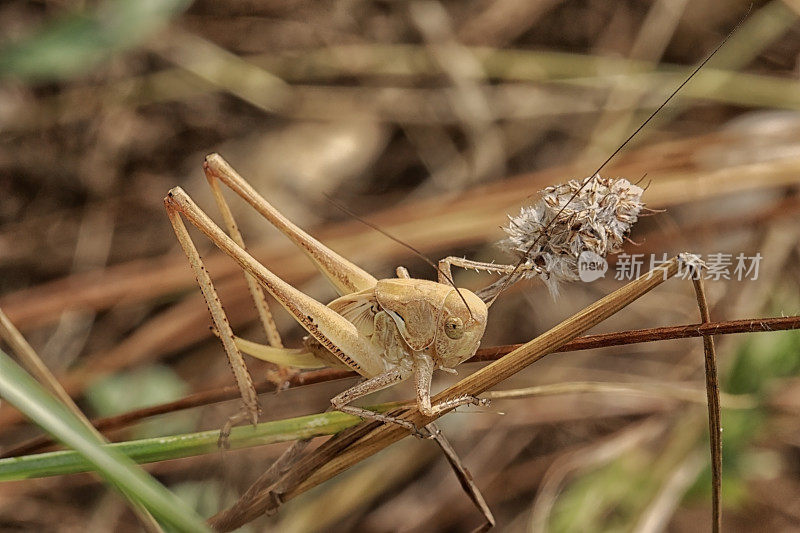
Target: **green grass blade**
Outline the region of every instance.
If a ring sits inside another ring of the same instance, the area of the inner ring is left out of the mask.
[[[83,457],[90,469],[95,470],[129,498],[133,498],[147,509],[159,520],[181,531],[209,531],[204,521],[183,502],[140,468],[130,459],[117,450],[102,445],[94,434],[63,405],[40,385],[4,352],[0,349],[0,395],[32,420]]]
[[[236,449],[334,434],[362,421],[359,417],[335,411],[263,423],[254,426],[242,426],[233,428],[229,440],[230,448]],[[218,430],[136,440],[112,444],[105,446],[123,454],[139,464],[187,457],[218,452]],[[81,454],[68,450],[10,458],[0,459],[0,481],[7,481],[85,472],[94,468]],[[393,403],[372,407],[379,411],[384,411],[399,405]]]

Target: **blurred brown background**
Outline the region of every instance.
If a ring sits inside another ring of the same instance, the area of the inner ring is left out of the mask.
[[[222,349],[207,328],[211,321],[162,209],[165,191],[179,184],[215,217],[200,166],[206,153],[219,152],[272,203],[310,233],[379,277],[389,277],[400,263],[415,276],[433,279],[435,272],[405,249],[335,209],[325,193],[431,256],[508,261],[492,244],[502,236],[499,226],[544,187],[589,175],[737,24],[751,5],[745,1],[322,1],[6,1],[0,6],[0,304],[91,416],[116,413],[233,383]],[[502,388],[591,381],[654,384],[650,393],[574,393],[495,402],[489,410],[463,409],[442,422],[505,531],[660,531],[706,531],[710,513],[706,426],[703,402],[679,400],[662,385],[696,389],[703,400],[701,341],[687,340],[555,355],[518,375]],[[713,280],[708,286],[714,320],[798,314],[800,139],[800,2],[775,0],[753,4],[740,29],[706,67],[603,173],[650,184],[643,200],[663,213],[644,219],[634,229],[627,253],[715,252],[763,256],[757,281]],[[718,338],[723,387],[740,408],[723,411],[725,445],[724,522],[728,531],[800,530],[798,451],[800,440],[800,337],[783,331]],[[463,531],[480,521],[433,444],[408,439],[253,525],[252,532],[271,525],[282,530]],[[11,530],[135,530],[138,526],[123,502],[87,475],[0,484],[0,528]],[[540,282],[516,285],[493,308],[483,346],[524,342],[622,284],[610,271],[605,280],[567,286],[555,302]],[[208,515],[235,499],[283,447],[272,446],[151,465],[148,469]],[[282,277],[324,302],[334,296],[303,256],[253,213],[236,203],[238,219],[258,258]],[[698,322],[690,284],[674,279],[597,329],[609,331]],[[196,239],[238,333],[261,341],[241,277],[233,264]],[[110,436],[116,440],[218,427],[238,406],[230,402],[169,415]],[[337,382],[261,397],[267,421],[320,411],[348,383]],[[8,405],[0,406],[0,446],[9,447],[37,433]],[[298,343],[302,332],[285,313],[275,310],[287,344]],[[492,276],[457,272],[458,285],[475,288],[489,284]],[[411,390],[402,388],[382,394],[383,399],[408,397]],[[255,379],[263,379],[265,365],[248,361]]]

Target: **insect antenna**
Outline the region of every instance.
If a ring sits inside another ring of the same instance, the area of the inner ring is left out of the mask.
[[[580,187],[574,192],[551,220],[539,234],[534,241],[527,249],[525,253],[517,263],[511,273],[507,274],[499,289],[487,304],[489,308],[499,296],[508,288],[514,277],[543,236],[547,234],[548,230],[566,208],[599,173],[605,168],[607,164],[629,144],[658,114],[716,54],[739,28],[748,17],[752,8],[752,3],[747,12],[736,25],[714,49],[705,58],[642,123],[614,150],[590,176],[584,179]]]
[[[345,206],[341,204],[325,193],[322,193],[331,204],[351,217],[373,229],[406,248],[436,270],[455,290],[466,307],[472,320],[474,317],[466,300],[450,275],[446,273],[433,261],[419,250],[371,222],[361,217]]]

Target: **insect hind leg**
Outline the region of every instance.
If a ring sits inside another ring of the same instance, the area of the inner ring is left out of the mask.
[[[179,242],[189,262],[210,312],[214,326],[223,344],[224,349],[229,360],[249,421],[255,425],[258,421],[258,417],[260,410],[257,399],[257,394],[241,353],[236,345],[231,327],[210,277],[179,213],[169,202],[165,202],[167,213]]]
[[[206,157],[204,170],[210,182],[220,180],[255,209],[269,222],[283,233],[308,255],[320,271],[331,283],[340,296],[374,287],[377,281],[374,277],[359,267],[323,245],[289,220],[265,199],[218,154],[211,154]]]
[[[283,348],[283,344],[268,303],[263,289],[253,275],[244,270],[244,277],[250,294],[266,337],[268,345],[274,348]],[[244,240],[234,219],[233,214],[220,188],[219,181],[213,173],[206,172],[207,179],[229,235],[234,242],[246,251]],[[267,372],[268,379],[275,384],[277,391],[282,390],[288,386],[290,378],[297,372],[288,367],[271,362],[271,368]]]
[[[372,376],[381,373],[385,368],[380,356],[380,350],[358,331],[356,326],[331,309],[300,291],[277,276],[238,245],[203,212],[179,186],[171,190],[165,200],[165,204],[172,217],[179,222],[187,239],[181,218],[185,218],[212,241],[223,252],[234,260],[245,270],[256,278],[259,284],[267,290],[312,336],[338,359],[351,368],[363,375]],[[221,327],[220,332],[225,333]]]

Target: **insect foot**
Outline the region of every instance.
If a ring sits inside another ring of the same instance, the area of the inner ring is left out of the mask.
[[[429,424],[431,425],[426,426],[421,429],[415,429],[412,433],[412,435],[420,439],[429,440],[434,440],[442,431],[433,424]]]
[[[217,443],[218,448],[226,450],[230,448],[230,443],[229,438],[233,427],[238,424],[251,418],[248,410],[243,407],[238,413],[228,418],[220,430],[220,432]],[[260,408],[257,412],[260,413]]]
[[[231,430],[231,424],[226,423],[224,427],[220,429],[220,433],[217,441],[217,445],[218,449],[222,450],[226,450],[230,449],[230,443],[229,439]]]
[[[479,406],[482,407],[486,407],[490,405],[492,400],[488,398],[484,398],[472,397],[473,401],[473,405]]]
[[[467,395],[462,397],[455,400],[455,402],[458,402],[457,406],[464,405],[474,405],[480,407],[485,407],[490,405],[492,399],[486,398],[479,398],[475,396]]]
[[[436,438],[436,433],[427,427],[420,428],[408,421],[396,418],[391,418],[387,422],[397,424],[410,430],[411,434],[415,437],[424,440],[432,440]]]
[[[275,386],[275,392],[279,393],[289,388],[291,384],[291,380],[301,372],[299,370],[288,367],[278,367],[274,369],[268,369],[265,376],[267,380]]]

